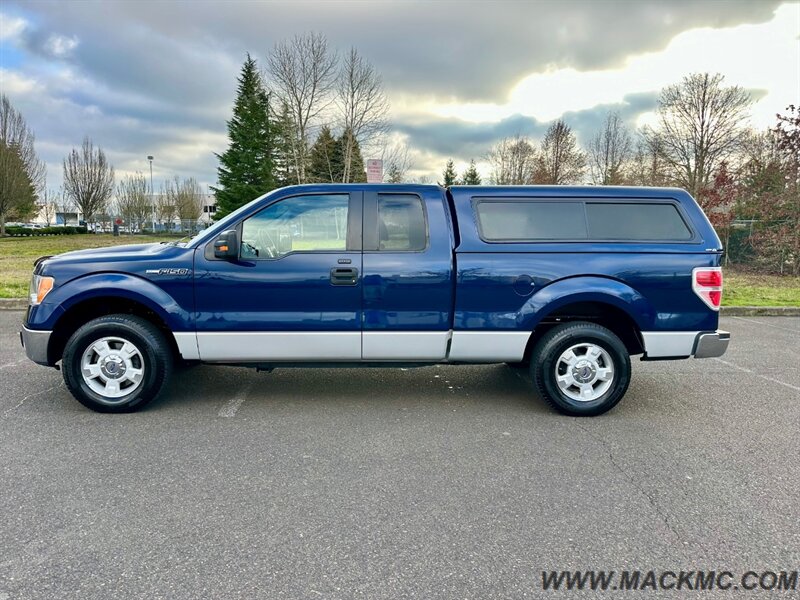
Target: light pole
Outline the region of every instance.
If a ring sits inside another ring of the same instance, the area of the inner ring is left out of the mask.
[[[155,222],[155,205],[154,201],[153,180],[153,164],[154,156],[148,154],[147,159],[149,161],[150,171],[150,190],[151,212],[152,228],[154,234],[155,232],[156,225]]]

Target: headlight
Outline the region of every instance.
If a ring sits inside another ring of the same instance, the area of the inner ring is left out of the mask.
[[[40,304],[48,293],[54,288],[54,278],[52,277],[33,274],[29,290],[29,304],[34,306]]]

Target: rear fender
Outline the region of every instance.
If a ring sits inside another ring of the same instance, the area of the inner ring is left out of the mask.
[[[657,313],[644,296],[623,282],[609,278],[593,276],[584,277],[580,276],[557,281],[539,290],[523,305],[518,317],[521,327],[531,331],[547,316],[567,305],[580,302],[591,302],[604,303],[615,307],[625,312],[636,324],[640,331],[652,329]]]

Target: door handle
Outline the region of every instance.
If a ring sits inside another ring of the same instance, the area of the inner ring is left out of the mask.
[[[330,280],[332,285],[343,286],[353,286],[357,285],[358,279],[358,268],[348,268],[336,267],[331,269],[330,274]]]

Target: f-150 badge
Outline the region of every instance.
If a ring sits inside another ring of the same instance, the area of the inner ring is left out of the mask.
[[[191,273],[191,270],[186,268],[163,268],[159,269],[148,269],[144,272],[149,275],[170,275],[174,276],[187,275]]]

